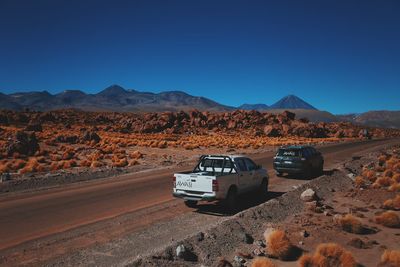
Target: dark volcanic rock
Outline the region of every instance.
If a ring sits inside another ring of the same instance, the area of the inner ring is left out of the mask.
[[[42,132],[43,129],[41,124],[39,123],[31,123],[33,124],[29,124],[25,127],[25,131],[29,131]]]
[[[35,133],[27,133],[23,131],[20,131],[16,133],[15,137],[8,146],[6,150],[7,154],[11,157],[14,153],[18,153],[24,155],[31,156],[35,154],[39,149],[40,148]]]
[[[83,136],[82,139],[84,141],[94,141],[96,143],[100,142],[101,138],[100,137],[96,132],[90,131],[86,131]]]

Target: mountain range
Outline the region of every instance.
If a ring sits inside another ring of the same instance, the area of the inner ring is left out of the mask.
[[[132,112],[163,111],[167,110],[171,111],[195,109],[214,111],[222,111],[235,109],[232,107],[226,106],[206,98],[202,97],[193,96],[181,91],[170,91],[158,93],[142,92],[131,89],[127,90],[117,85],[113,85],[95,94],[87,94],[79,90],[67,90],[57,94],[53,95],[46,91],[38,92],[13,93],[8,95],[0,94],[0,104],[2,108],[17,110],[28,108],[34,110],[51,110],[69,108],[74,108],[93,111],[128,111]]]
[[[45,111],[50,110],[71,108],[92,111],[147,112],[174,111],[196,109],[202,111],[206,110],[215,112],[232,111],[238,109],[264,111],[275,113],[282,112],[283,109],[294,112],[298,118],[308,118],[310,121],[319,122],[347,121],[358,124],[372,126],[390,128],[400,128],[400,111],[371,111],[359,114],[335,115],[326,111],[321,111],[295,95],[289,95],[284,97],[272,105],[261,104],[244,104],[238,107],[227,106],[207,98],[198,96],[193,96],[181,91],[167,91],[159,93],[143,92],[131,89],[125,89],[118,85],[113,85],[95,94],[88,94],[78,90],[66,90],[60,93],[53,95],[46,91],[22,92],[18,93],[6,94],[0,92],[0,109],[21,110],[27,109]]]

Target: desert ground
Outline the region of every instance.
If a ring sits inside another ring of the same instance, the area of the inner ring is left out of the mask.
[[[178,112],[136,114],[85,112],[68,110],[51,112],[0,112],[1,167],[2,181],[0,185],[0,266],[216,266],[341,266],[337,265],[317,265],[324,260],[323,250],[336,255],[328,257],[330,261],[340,261],[343,254],[350,266],[397,266],[398,251],[391,251],[400,248],[398,225],[387,226],[387,218],[396,223],[398,212],[399,132],[395,130],[368,128],[373,140],[367,140],[361,135],[364,128],[347,123],[311,123],[304,119],[296,119],[293,113],[272,114],[246,111],[238,111],[230,113]],[[171,197],[172,173],[191,169],[200,155],[215,153],[246,154],[268,169],[270,177],[270,192],[267,197],[245,196],[241,199],[239,211],[236,215],[227,215],[216,203],[204,204],[197,209],[189,209],[181,201]],[[323,176],[308,180],[289,177],[276,177],[272,168],[272,159],[278,146],[290,144],[314,144],[324,155],[326,164]],[[315,192],[309,201],[301,200],[300,195],[310,187]],[[273,250],[274,236],[282,246]],[[333,242],[341,247],[330,244],[325,247],[320,244]]]

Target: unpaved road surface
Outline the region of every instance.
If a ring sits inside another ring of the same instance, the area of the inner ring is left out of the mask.
[[[157,222],[170,220],[183,214],[192,213],[199,217],[199,227],[217,222],[224,218],[219,208],[214,205],[204,205],[200,212],[193,213],[191,209],[185,207],[180,200],[173,199],[171,195],[172,173],[183,169],[172,168],[148,172],[130,174],[115,178],[68,185],[63,187],[35,192],[4,195],[0,197],[0,264],[10,265],[27,264],[39,264],[68,253],[95,245],[104,244],[110,241],[133,232],[146,228]],[[398,139],[379,140],[337,144],[321,147],[320,151],[324,154],[326,164],[324,169],[334,168],[336,164],[345,160],[351,159],[352,155],[359,154],[387,145],[400,143]],[[273,174],[272,165],[273,152],[254,155],[255,161],[268,168],[271,178],[270,183],[271,197],[277,196],[306,181],[277,177]],[[241,209],[245,209],[260,203],[250,198],[242,203]],[[139,247],[137,253],[141,253]]]

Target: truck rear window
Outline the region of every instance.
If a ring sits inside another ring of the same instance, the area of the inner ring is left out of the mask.
[[[300,157],[301,155],[301,150],[299,149],[279,149],[277,155],[277,156],[290,157]]]
[[[221,168],[223,167],[224,159],[213,159],[205,158],[207,159],[203,159],[203,160],[200,165],[202,166],[200,167],[208,167]],[[232,168],[232,166],[231,161],[227,160],[225,160],[225,168]]]

